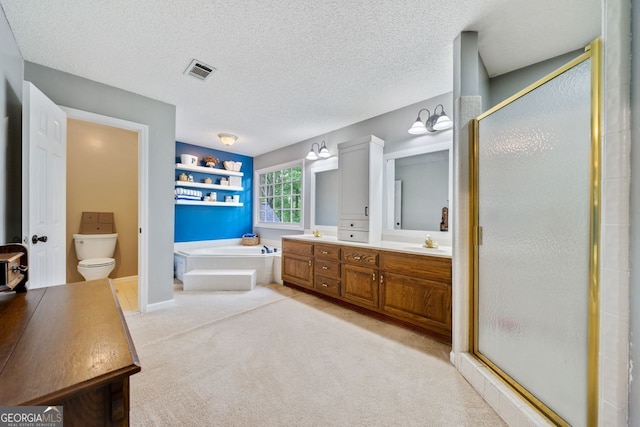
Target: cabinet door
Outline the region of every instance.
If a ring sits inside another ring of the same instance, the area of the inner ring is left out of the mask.
[[[383,272],[380,279],[381,300],[380,308],[395,317],[402,318],[422,325],[442,334],[449,335],[451,330],[451,287],[447,284],[393,273]]]
[[[369,144],[363,144],[353,147],[345,148],[339,152],[340,195],[340,201],[339,218],[365,219],[368,215],[369,193]]]
[[[293,284],[310,288],[313,288],[313,261],[311,257],[307,257],[282,253],[282,277],[284,281],[290,282]]]
[[[343,264],[342,283],[342,297],[347,301],[360,306],[378,308],[378,297],[379,293],[378,286],[378,270],[357,265]]]

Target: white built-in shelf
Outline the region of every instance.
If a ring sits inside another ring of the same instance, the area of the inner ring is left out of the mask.
[[[175,168],[178,170],[182,170],[210,174],[228,176],[238,176],[242,177],[244,174],[241,172],[232,171],[224,169],[215,168],[199,166],[185,165],[187,164],[177,163]]]
[[[233,186],[228,185],[210,184],[194,182],[184,181],[176,181],[175,184],[176,187],[188,187],[197,188],[218,190],[227,191],[243,191],[244,189],[243,187]]]
[[[197,200],[175,200],[175,204],[182,205],[191,205],[214,206],[221,206],[238,207],[242,207],[244,203],[222,202],[199,201]]]

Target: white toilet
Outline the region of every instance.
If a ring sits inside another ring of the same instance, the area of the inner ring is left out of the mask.
[[[111,272],[115,267],[115,260],[113,256],[115,249],[118,233],[111,234],[74,234],[75,249],[77,257],[80,261],[77,268],[78,272],[83,276],[86,281],[107,278]]]

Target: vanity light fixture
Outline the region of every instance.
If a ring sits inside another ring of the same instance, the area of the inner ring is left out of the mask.
[[[326,159],[332,156],[328,149],[324,140],[323,140],[321,146],[317,143],[313,143],[311,149],[305,158],[308,160]],[[314,146],[318,146],[317,152],[314,150]]]
[[[453,123],[444,111],[444,108],[442,104],[438,104],[434,110],[433,116],[428,109],[421,109],[418,113],[417,119],[408,131],[409,134],[417,135],[424,134],[428,132],[433,132],[450,129],[453,125]],[[428,112],[428,118],[423,122],[420,116],[423,111]],[[439,106],[441,109],[441,114],[436,113]]]
[[[227,146],[230,146],[234,144],[237,139],[237,136],[235,135],[230,134],[226,133],[219,133],[218,136],[223,144]]]

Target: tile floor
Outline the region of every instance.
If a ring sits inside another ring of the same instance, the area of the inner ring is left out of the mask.
[[[127,313],[138,312],[138,287],[137,276],[132,276],[120,278],[112,279],[118,298],[123,313]]]

